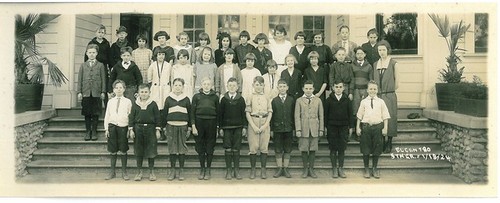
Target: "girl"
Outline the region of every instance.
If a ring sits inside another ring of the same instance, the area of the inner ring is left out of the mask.
[[[203,32],[199,34],[199,46],[195,47],[191,55],[191,63],[194,64],[195,64],[201,55],[203,50],[205,47],[209,47],[211,41],[209,35],[205,32]],[[213,58],[214,54],[212,49],[211,57]]]
[[[82,109],[81,114],[85,116],[86,134],[84,138],[85,141],[98,139],[97,130],[98,119],[102,109],[102,99],[105,99],[106,85],[106,69],[103,63],[96,60],[99,48],[97,44],[88,44],[86,54],[88,58],[86,62],[81,64],[78,76],[78,99],[81,100]]]
[[[136,40],[138,44],[138,48],[133,51],[132,52],[132,61],[134,61],[139,68],[140,71],[142,75],[144,83],[148,83],[148,80],[147,75],[148,69],[151,63],[152,54],[153,54],[151,50],[146,47],[147,39],[147,37],[141,34],[137,36]]]
[[[311,50],[310,46],[305,46],[306,34],[302,31],[300,31],[295,34],[294,38],[296,42],[296,45],[291,48],[290,49],[289,53],[293,55],[298,60],[298,64],[296,66],[297,70],[298,68],[303,74],[305,70],[309,65],[308,55]]]
[[[148,82],[151,88],[151,96],[152,100],[156,102],[158,106],[160,111],[163,109],[164,102],[166,97],[167,97],[171,90],[170,86],[170,82],[171,64],[165,61],[165,58],[167,53],[167,49],[156,49],[156,53],[154,55],[157,60],[151,64],[148,70]]]
[[[168,149],[169,149],[171,168],[170,173],[167,179],[170,181],[177,177],[180,181],[184,180],[183,172],[185,156],[188,150],[187,148],[186,141],[191,133],[191,120],[190,116],[191,112],[191,104],[189,99],[183,92],[185,81],[181,78],[175,78],[172,83],[172,91],[168,97],[166,98],[162,114],[164,122],[161,126],[166,126],[164,129],[168,137],[167,138],[169,144]],[[179,170],[176,171],[176,161],[179,160]]]
[[[261,179],[267,179],[266,171],[266,167],[268,150],[268,146],[270,138],[270,128],[269,128],[272,115],[272,110],[271,101],[264,93],[264,79],[260,76],[254,77],[253,84],[254,92],[246,102],[246,117],[248,121],[248,138],[251,169],[250,179],[255,179],[256,158],[256,154],[260,152],[261,168]]]
[[[309,80],[313,81],[314,90],[313,93],[316,97],[320,98],[323,103],[325,102],[325,91],[327,86],[328,78],[328,74],[327,76],[326,71],[323,67],[319,65],[319,61],[320,55],[315,51],[311,51],[308,56],[308,57],[310,61],[310,67],[306,68],[304,75],[304,80]]]
[[[167,41],[171,38],[170,37],[167,32],[163,31],[159,31],[155,34],[154,39],[154,40],[159,42],[159,46],[157,46],[153,49],[153,53],[157,53],[158,50],[161,49],[165,50],[166,54],[165,57],[165,61],[166,61],[171,64],[173,64],[173,60],[175,59],[174,49],[171,47],[167,45]],[[156,61],[156,55],[153,55],[153,61]]]
[[[296,98],[300,97],[303,93],[301,89],[302,79],[302,73],[299,69],[295,69],[295,65],[297,62],[296,58],[293,55],[289,54],[285,57],[285,60],[287,69],[283,70],[280,75],[281,75],[280,79],[284,79],[289,85],[289,88],[288,93],[295,98]]]
[[[236,78],[239,89],[237,91],[241,93],[242,77],[241,72],[237,64],[233,64],[235,53],[231,48],[228,48],[224,53],[225,59],[225,63],[221,65],[218,67],[215,81],[216,81],[215,87],[215,91],[222,97],[227,91],[226,86],[227,88],[227,83],[229,78],[233,77]]]
[[[249,53],[245,55],[246,66],[242,71],[241,69],[242,81],[242,87],[241,89],[242,95],[246,101],[253,92],[253,86],[252,88],[254,78],[261,75],[260,71],[256,69],[253,67],[255,60],[255,56],[253,53]]]
[[[161,124],[160,121],[160,112],[157,105],[150,96],[149,86],[146,84],[141,84],[139,87],[139,96],[132,106],[129,116],[129,128],[130,136],[134,141],[134,153],[136,157],[137,168],[139,169],[137,174],[134,179],[135,181],[139,181],[143,178],[142,169],[143,158],[148,158],[149,174],[149,181],[156,181],[156,176],[154,173],[154,158],[158,155],[157,148],[157,141],[160,137]]]
[[[388,121],[388,125],[387,134],[388,139],[386,143],[384,140],[384,153],[390,153],[392,149],[392,139],[397,136],[397,96],[395,92],[398,88],[399,84],[397,62],[389,56],[391,49],[390,45],[387,41],[383,40],[378,43],[377,48],[380,58],[377,62],[374,63],[374,79],[377,83],[379,87],[378,95],[385,103],[389,111],[390,117]]]
[[[185,83],[183,86],[183,93],[187,95],[190,100],[194,94],[194,84],[195,76],[194,72],[193,67],[189,62],[189,53],[186,49],[181,49],[177,55],[177,62],[172,68],[171,79],[177,78],[181,78],[183,79]]]
[[[321,68],[322,66],[326,72],[327,77],[328,76],[330,67],[330,64],[333,63],[333,55],[331,50],[330,47],[324,44],[324,35],[323,33],[318,31],[314,33],[314,44],[315,45],[311,46],[311,51],[316,51],[319,55],[318,60],[318,64]]]
[[[213,53],[212,49],[207,46],[200,49],[200,54],[198,54],[198,57],[194,66],[196,78],[194,88],[195,86],[195,90],[199,90],[201,87],[201,79],[208,77],[212,82],[212,87],[210,88],[214,89],[216,70],[217,72],[217,67],[214,62]]]
[[[272,52],[268,49],[265,46],[270,43],[267,37],[264,33],[260,33],[256,35],[254,40],[253,41],[256,45],[257,43],[257,48],[252,51],[256,55],[255,66],[261,73],[263,75],[267,73],[266,63],[273,58]]]
[[[217,66],[218,67],[219,67],[226,61],[225,58],[225,52],[232,47],[231,37],[228,33],[224,32],[222,32],[217,36],[219,47],[219,49],[215,50],[215,62]],[[237,58],[235,54],[232,55],[234,55],[232,61],[232,63],[236,63],[236,65],[238,61]]]
[[[251,40],[249,32],[245,30],[244,30],[240,32],[239,39],[239,45],[237,45],[234,49],[236,53],[236,58],[238,58],[238,62],[240,69],[246,68],[245,67],[246,63],[244,62],[246,61],[245,57],[248,53],[252,53],[255,48],[254,46],[248,43],[249,41],[250,40]]]
[[[267,61],[266,65],[267,73],[263,75],[264,81],[264,93],[271,99],[275,98],[278,94],[279,93],[278,86],[278,82],[280,78],[280,76],[276,73],[277,67],[277,62],[271,59]]]
[[[278,75],[279,73],[280,75],[282,70],[286,69],[285,60],[284,62],[285,57],[289,52],[289,51],[292,46],[291,42],[285,39],[285,37],[287,34],[285,27],[282,25],[277,25],[275,28],[273,34],[274,38],[275,39],[270,41],[269,48],[273,55],[273,59],[278,63]]]
[[[176,37],[179,42],[179,44],[174,46],[173,48],[174,50],[174,55],[177,56],[180,50],[187,50],[188,52],[188,59],[191,58],[191,54],[193,49],[191,45],[189,43],[188,45],[189,38],[188,34],[186,32],[182,32],[177,36]]]

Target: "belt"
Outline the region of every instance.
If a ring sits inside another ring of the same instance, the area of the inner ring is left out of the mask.
[[[362,123],[361,122],[362,126],[366,127],[367,126],[371,127],[379,125],[383,124],[382,123],[372,124],[366,123]]]
[[[140,126],[144,126],[145,127],[154,125],[156,124],[146,123],[137,123],[134,125]]]
[[[267,114],[265,115],[251,115],[251,117],[261,118],[265,118],[269,115]]]
[[[277,66],[285,66],[287,64],[277,64]]]
[[[395,91],[390,91],[386,92],[382,92],[378,93],[380,96],[380,94],[384,94],[395,93]]]

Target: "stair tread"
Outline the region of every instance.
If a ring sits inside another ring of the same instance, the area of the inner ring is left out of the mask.
[[[83,122],[84,121],[84,117],[82,116],[58,116],[56,117],[52,118],[48,121],[60,122],[65,121],[79,121]],[[429,119],[424,117],[420,117],[422,118],[411,119],[405,118],[398,118],[398,122],[422,122],[429,121]],[[99,120],[100,121],[104,121],[104,117],[100,115]]]

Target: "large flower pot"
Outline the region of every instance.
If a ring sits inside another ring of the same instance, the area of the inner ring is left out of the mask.
[[[15,113],[21,113],[26,111],[30,111],[41,110],[43,95],[44,85],[42,84],[16,84],[15,87]]]
[[[436,89],[436,93],[438,108],[438,110],[449,111],[454,111],[455,105],[456,102],[458,97],[461,97],[461,91],[463,91],[465,86],[468,84],[465,83],[436,83],[435,85]]]
[[[467,98],[458,98],[456,104],[455,108],[455,112],[457,113],[478,117],[487,117],[488,109],[488,100],[469,99]]]

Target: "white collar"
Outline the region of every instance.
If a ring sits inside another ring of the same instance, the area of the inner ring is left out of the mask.
[[[177,95],[173,92],[170,92],[169,95],[170,97],[177,101],[181,101],[183,99],[187,97],[184,93],[180,94],[181,95]]]
[[[153,102],[152,98],[150,97],[144,103],[142,102],[141,101],[140,97],[137,97],[136,101],[135,101],[138,106],[142,108],[140,109],[147,109],[147,106]]]
[[[391,57],[389,56],[384,60],[381,59],[383,58],[380,58],[377,64],[377,65],[376,69],[378,70],[383,69],[387,69],[390,61],[391,59]]]
[[[311,99],[315,97],[315,95],[313,93],[309,98]],[[301,97],[308,98],[305,94]]]
[[[131,61],[127,62],[129,64],[125,64],[125,63],[126,62],[122,61],[122,66],[126,69],[128,69],[131,64]]]

